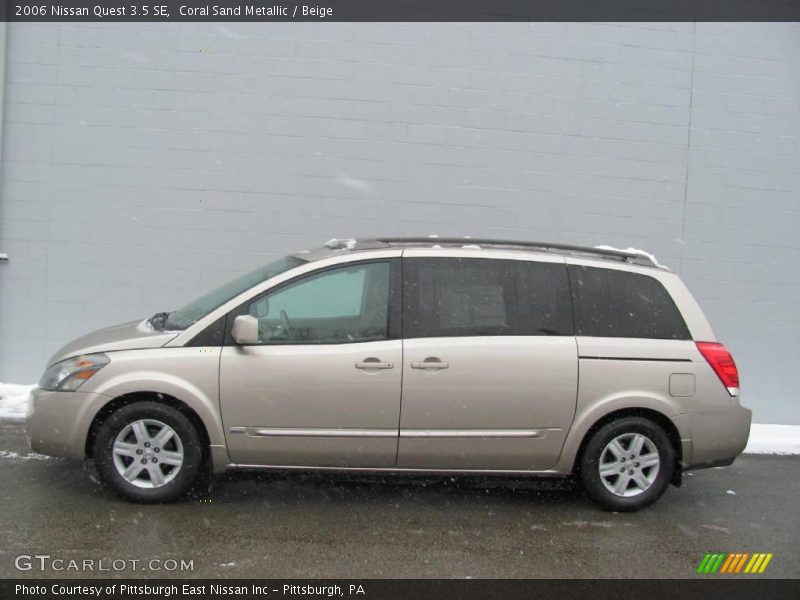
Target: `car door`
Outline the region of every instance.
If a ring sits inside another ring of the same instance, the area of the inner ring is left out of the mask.
[[[398,467],[451,470],[543,470],[555,465],[575,413],[578,369],[567,274],[563,259],[546,256],[533,260],[518,252],[498,252],[495,258],[477,258],[474,250],[406,250],[403,256],[404,297],[403,308],[404,362]]]
[[[400,258],[345,263],[303,275],[246,302],[227,317],[229,331],[235,315],[250,314],[259,321],[259,344],[242,346],[231,343],[223,348],[220,361],[220,392],[221,410],[231,459],[238,464],[285,466],[359,467],[392,467],[396,460],[399,415],[402,344],[399,334],[400,302]]]

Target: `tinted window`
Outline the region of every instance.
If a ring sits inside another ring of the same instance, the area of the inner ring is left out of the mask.
[[[575,266],[569,266],[569,272],[575,305],[576,331],[578,335],[595,336],[667,339],[690,339],[690,334],[680,313],[669,294],[659,281],[647,275],[609,269]]]
[[[291,283],[248,304],[246,312],[259,320],[259,342],[264,343],[304,343],[361,342],[388,338],[390,271],[390,262],[374,262],[332,269]]]
[[[557,264],[510,260],[459,258],[412,258],[403,260],[404,288],[404,338],[425,337],[499,335],[572,335],[571,309],[566,268]]]

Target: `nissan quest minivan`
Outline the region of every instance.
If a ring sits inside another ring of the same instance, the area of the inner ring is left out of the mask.
[[[740,405],[737,367],[681,279],[642,254],[555,244],[462,238],[383,238],[364,240],[332,240],[320,248],[290,255],[242,276],[179,309],[92,333],[68,344],[54,355],[30,399],[27,428],[32,449],[40,453],[76,459],[92,458],[109,488],[132,501],[159,502],[177,499],[205,476],[236,468],[332,470],[405,474],[479,474],[577,477],[590,498],[604,509],[631,512],[654,502],[689,469],[729,465],[745,449],[752,413]]]

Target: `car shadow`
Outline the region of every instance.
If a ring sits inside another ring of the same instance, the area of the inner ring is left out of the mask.
[[[220,505],[235,505],[244,510],[251,504],[321,507],[331,504],[378,507],[385,505],[396,506],[422,502],[433,508],[456,505],[539,506],[545,507],[563,505],[581,509],[592,505],[585,497],[578,483],[570,478],[542,478],[518,476],[489,476],[467,475],[427,476],[398,474],[366,474],[278,471],[242,470],[228,472],[193,490],[176,504],[198,503]],[[27,480],[47,490],[40,500],[46,505],[48,497],[70,498],[76,501],[90,496],[96,501],[105,498],[111,503],[130,504],[117,496],[102,483],[91,461],[83,463],[58,460],[26,461]]]
[[[428,476],[397,474],[337,474],[313,472],[267,472],[254,470],[229,472],[217,478],[207,496],[217,502],[244,502],[268,499],[278,502],[307,503],[338,501],[370,502],[425,501],[434,503],[438,501],[473,503],[477,501],[514,504],[535,502],[545,505],[587,502],[579,485],[572,478],[548,478],[464,475]]]

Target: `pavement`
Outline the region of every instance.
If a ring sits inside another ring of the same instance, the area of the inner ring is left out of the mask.
[[[136,505],[120,500],[100,485],[92,469],[82,463],[33,455],[19,423],[0,424],[0,577],[84,577],[429,578],[690,578],[706,552],[769,552],[775,555],[764,574],[747,577],[800,578],[800,521],[797,502],[800,495],[800,457],[744,455],[729,468],[698,471],[684,477],[682,489],[671,487],[657,503],[644,511],[630,514],[605,513],[595,508],[575,485],[507,478],[425,478],[246,473],[224,475],[208,495],[167,505]],[[15,558],[20,555],[50,555],[50,559],[30,559],[31,571],[17,571]],[[192,561],[192,571],[170,571],[169,559]],[[94,571],[69,570],[70,561],[93,560]]]

